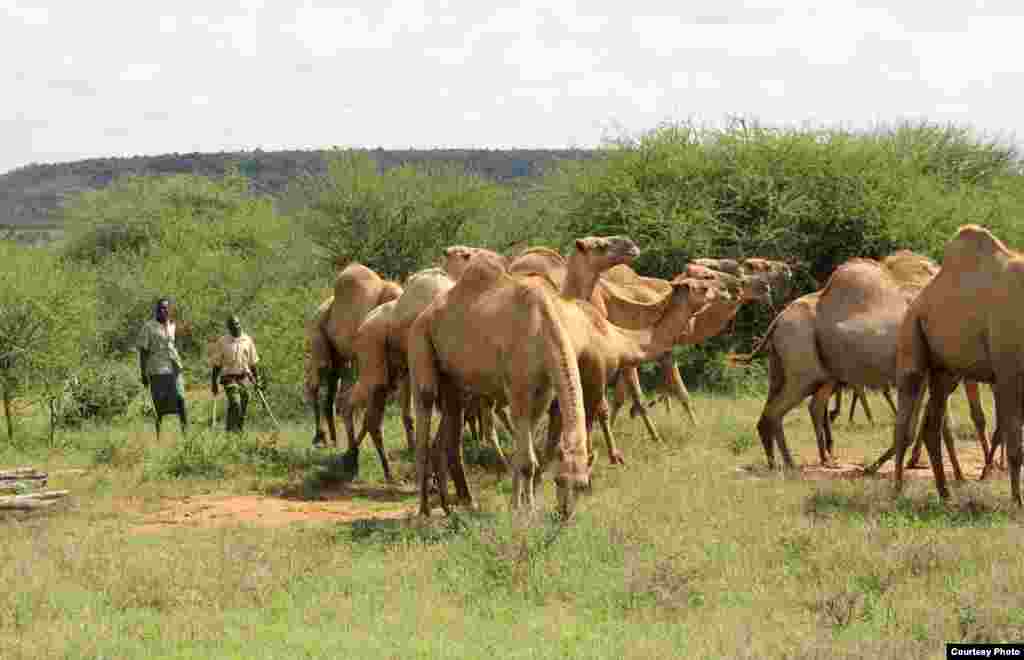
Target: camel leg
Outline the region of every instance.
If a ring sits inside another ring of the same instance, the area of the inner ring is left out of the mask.
[[[949,493],[946,483],[944,467],[942,461],[942,446],[940,440],[943,422],[945,421],[948,398],[956,386],[958,380],[956,376],[947,371],[933,370],[930,375],[929,384],[930,394],[926,409],[923,431],[924,435],[923,441],[928,452],[935,480],[935,485],[939,495],[943,499],[948,499]]]
[[[858,388],[854,390],[854,397],[851,405],[850,416],[850,421],[852,425],[853,414],[858,401],[859,401],[870,425],[874,425],[872,412],[868,403],[866,391],[864,388]]]
[[[695,427],[699,424],[693,410],[689,393],[681,377],[680,373],[672,355],[669,352],[658,361],[659,367],[662,371],[665,381],[665,385],[669,394],[679,400],[689,420]]]
[[[482,413],[480,421],[482,434],[489,439],[494,449],[502,464],[504,471],[507,472],[511,470],[511,466],[502,449],[500,441],[496,430],[495,419],[495,405],[493,401],[487,400],[482,400],[481,404],[481,409]]]
[[[809,393],[802,390],[797,390],[792,386],[784,387],[779,391],[770,393],[757,425],[758,431],[764,447],[769,468],[775,469],[773,445],[777,443],[786,468],[795,469],[796,467],[786,442],[782,421],[783,417],[803,400]]]
[[[399,396],[401,408],[402,421],[409,451],[414,453],[415,449],[415,443],[414,420],[412,408],[412,390],[411,383],[408,373],[401,378],[399,385]]]
[[[815,433],[819,452],[820,461],[822,466],[829,466],[833,464],[830,442],[831,431],[826,418],[828,401],[831,399],[834,383],[824,383],[816,390],[809,403],[808,407]]]
[[[1020,487],[1020,474],[1022,463],[1021,396],[1022,390],[1021,378],[1014,371],[1008,377],[998,378],[994,389],[996,408],[996,426],[992,452],[994,456],[994,447],[1001,444],[1006,446],[1012,499],[1020,508],[1023,504]]]
[[[990,449],[985,430],[986,422],[984,413],[980,399],[980,389],[977,382],[964,380],[963,384],[965,395],[968,401],[970,411],[970,415],[976,432],[976,436],[985,458],[985,463],[983,467],[981,476],[978,480],[983,480],[987,478],[987,474],[990,468]]]
[[[893,399],[890,386],[886,385],[881,388],[882,393],[884,397],[889,405],[891,410],[894,417],[897,415],[897,408],[896,404]]]
[[[435,403],[438,399],[440,375],[436,366],[436,353],[427,337],[418,333],[410,333],[409,344],[410,377],[416,388],[415,395],[416,420],[415,424],[416,444],[416,480],[420,493],[420,516],[430,516],[428,481],[431,473],[428,467],[428,455],[431,451],[431,419]],[[442,507],[447,515],[450,511],[444,490],[439,488]]]
[[[835,400],[835,406],[829,413],[829,420],[831,424],[834,424],[841,412],[842,399],[842,395],[845,388],[841,385],[836,385],[834,392]],[[852,413],[850,420],[852,423]]]
[[[334,407],[340,382],[340,372],[336,369],[329,369],[326,378],[322,378],[322,381],[325,385],[324,397],[321,403],[331,445],[338,448],[337,433],[334,412]]]
[[[456,489],[456,503],[467,506],[473,506],[473,500],[465,473],[462,449],[463,428],[465,424],[464,416],[465,396],[452,384],[446,383],[442,390],[442,417],[446,434],[437,454],[441,472],[439,488],[443,486],[446,490],[447,473],[450,471]],[[445,455],[441,456],[443,450]]]
[[[902,420],[897,412],[892,445],[873,463],[864,469],[864,474],[874,474],[889,460],[899,453],[901,463],[898,471],[901,479],[903,467],[902,458],[914,435],[920,413],[922,409],[924,381],[922,375],[914,374],[906,378],[905,383],[898,389],[900,400],[898,411],[905,411],[906,418]],[[905,443],[901,449],[901,442]]]
[[[640,385],[638,375],[636,369],[630,369],[620,376],[620,379],[624,377],[627,379],[627,384],[638,413],[641,417],[649,435],[655,443],[662,443],[661,437],[647,413],[647,409],[643,404],[643,394]]]
[[[588,438],[590,433],[589,429],[592,425],[592,421],[596,416],[606,440],[609,459],[612,464],[625,465],[624,458],[620,450],[616,446],[615,439],[608,422],[609,418],[608,405],[604,397],[601,397],[593,414],[588,416]]]
[[[368,428],[380,460],[386,481],[390,483],[394,481],[385,452],[382,431],[382,421],[388,393],[387,386],[374,388],[369,405],[364,416],[364,425],[359,437],[360,444]],[[350,450],[356,458],[355,469],[358,470],[358,461],[359,442]]]
[[[526,390],[512,392],[509,401],[516,432],[516,443],[514,467],[512,474],[512,509],[519,509],[525,505],[528,510],[533,510],[535,501],[534,496],[534,480],[537,476],[539,465],[532,438],[533,428],[533,420],[538,418],[531,416],[531,392]]]
[[[954,474],[954,479],[961,483],[964,479],[955,449],[955,439],[952,430],[952,420],[947,407],[946,414],[944,417],[941,430],[943,442],[949,455]]]
[[[613,391],[614,393],[610,405],[610,424],[614,426],[620,411],[625,402],[628,395],[626,381],[621,372],[615,383]]]

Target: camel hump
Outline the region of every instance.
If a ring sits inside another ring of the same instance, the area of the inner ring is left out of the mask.
[[[397,305],[393,315],[396,326],[410,325],[415,319],[438,295],[451,289],[455,283],[449,275],[439,268],[431,268],[414,274],[407,282],[405,290]]]
[[[629,284],[640,281],[641,277],[638,273],[627,264],[618,264],[609,269],[602,274],[602,277],[610,281],[625,284]]]
[[[839,265],[831,275],[820,293],[821,300],[856,291],[867,292],[878,287],[882,280],[879,275],[889,275],[879,262],[868,258],[854,257]]]
[[[1014,254],[997,238],[987,229],[978,225],[971,224],[960,227],[945,249],[942,266],[956,269],[963,268],[974,268],[978,261],[990,258],[1000,254],[1010,256]]]
[[[938,265],[932,260],[926,256],[918,254],[908,250],[900,250],[886,257],[882,262],[883,268],[889,273],[891,277],[902,285],[911,285],[922,287],[928,283],[939,271]]]
[[[474,295],[498,287],[507,276],[507,272],[503,260],[500,256],[485,252],[480,252],[472,257],[467,267],[453,289],[463,295]]]
[[[517,260],[524,257],[543,257],[564,264],[566,261],[564,257],[557,251],[547,247],[539,246],[528,248],[519,253],[515,258]]]
[[[359,263],[353,262],[348,265],[337,275],[334,285],[334,296],[336,300],[348,301],[354,292],[364,292],[373,289],[377,289],[382,280],[374,271]]]

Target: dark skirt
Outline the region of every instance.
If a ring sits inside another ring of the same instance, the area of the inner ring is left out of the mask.
[[[156,414],[160,415],[177,413],[179,409],[179,400],[184,398],[184,387],[180,374],[170,374],[158,374],[149,376],[151,394]]]

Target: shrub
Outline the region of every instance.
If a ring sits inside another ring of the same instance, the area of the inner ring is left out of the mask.
[[[59,402],[59,422],[63,425],[75,426],[88,419],[107,421],[125,414],[142,389],[139,380],[138,368],[115,362],[110,362],[100,365],[91,365],[83,369],[74,377],[68,380]]]

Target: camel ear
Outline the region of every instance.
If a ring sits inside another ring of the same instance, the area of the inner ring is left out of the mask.
[[[575,243],[577,251],[586,252],[587,250],[587,241],[584,239],[576,239]]]

